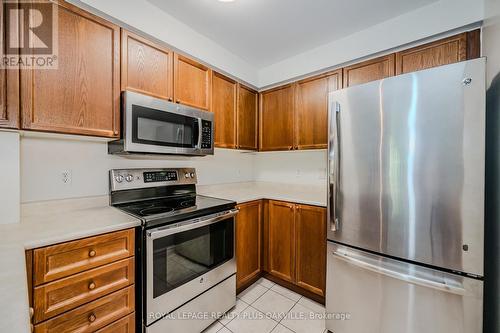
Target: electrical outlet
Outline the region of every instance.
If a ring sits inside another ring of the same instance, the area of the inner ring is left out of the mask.
[[[297,169],[296,172],[296,176],[297,178],[301,177],[301,169]]]
[[[72,171],[70,170],[63,170],[61,173],[61,180],[64,185],[70,185],[72,182]]]

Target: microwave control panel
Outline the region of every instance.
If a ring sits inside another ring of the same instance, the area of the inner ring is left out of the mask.
[[[202,134],[201,143],[201,148],[204,149],[208,149],[212,148],[212,122],[204,120],[202,120],[202,131],[201,136]]]

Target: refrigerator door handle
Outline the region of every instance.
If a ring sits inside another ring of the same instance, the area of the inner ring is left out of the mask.
[[[442,280],[432,280],[401,272],[396,271],[387,267],[388,265],[381,261],[377,261],[377,264],[373,264],[367,261],[363,260],[362,255],[355,255],[361,258],[356,258],[344,252],[338,252],[334,250],[329,253],[338,259],[339,259],[347,263],[372,272],[390,277],[409,283],[419,285],[425,287],[432,288],[437,290],[462,296],[466,294],[465,288],[457,282],[453,283],[456,285],[445,284]],[[367,260],[371,260],[368,257]]]
[[[328,158],[328,217],[331,231],[339,231],[340,226],[339,220],[336,213],[337,211],[337,194],[339,179],[340,151],[340,147],[339,143],[340,139],[339,130],[340,122],[339,124],[340,103],[334,102],[331,109],[330,108],[329,119]]]

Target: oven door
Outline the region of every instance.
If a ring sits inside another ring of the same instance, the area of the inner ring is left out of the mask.
[[[207,112],[133,92],[127,91],[123,93],[123,104],[125,109],[124,132],[124,143],[126,152],[195,155],[202,155],[213,154],[213,113]]]
[[[149,325],[236,273],[236,268],[234,256],[234,225],[237,208],[223,212],[146,231],[146,300],[145,323]]]

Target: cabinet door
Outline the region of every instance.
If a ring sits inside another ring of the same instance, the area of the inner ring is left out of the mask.
[[[260,110],[260,138],[259,142],[260,150],[289,150],[293,149],[294,139],[294,102],[293,85],[289,85],[268,91],[262,93],[260,101],[261,105]]]
[[[336,90],[341,86],[342,71],[339,70],[333,73],[299,81],[296,85],[295,98],[296,96],[296,119],[295,123],[296,127],[296,149],[303,149],[326,148],[327,144],[328,92]]]
[[[229,148],[236,148],[236,119],[237,97],[237,83],[234,81],[214,71],[212,81],[212,104],[211,111],[214,112],[215,126],[215,130],[214,143],[216,147]]]
[[[392,76],[394,76],[395,66],[395,57],[394,53],[389,55],[366,61],[343,68],[343,86],[344,88],[355,85],[377,80]]]
[[[31,69],[21,70],[21,98],[22,128],[27,129],[118,138],[120,126],[120,53],[120,31],[118,26],[62,1],[52,6],[58,6],[58,69]],[[29,28],[26,20],[24,30]],[[30,4],[23,3],[28,8]]]
[[[0,69],[0,127],[13,128],[19,128],[19,70],[15,68],[9,67],[12,69]],[[10,35],[11,26],[6,21],[6,4],[4,1],[3,4],[0,8],[0,16],[2,28],[4,38]],[[1,44],[2,48],[0,51],[1,58],[6,57],[7,43],[5,42]],[[16,41],[11,41],[9,36],[9,42],[15,46]]]
[[[132,33],[122,29],[122,60],[121,74],[122,90],[130,90],[171,101],[173,101],[173,52],[165,47],[161,46]]]
[[[413,48],[396,53],[396,74],[402,74],[439,66],[450,64],[466,60],[468,51],[467,44],[467,39],[468,33],[462,33],[457,35]]]
[[[201,109],[209,110],[211,93],[211,79],[212,73],[211,69],[186,57],[182,56],[178,54],[174,54],[174,94],[176,103],[179,103]]]
[[[268,263],[269,273],[283,280],[293,282],[295,274],[295,205],[291,203],[275,201],[269,201],[268,240],[269,243],[268,248]]]
[[[261,225],[262,205],[261,201],[254,201],[239,205],[238,204],[239,212],[236,219],[236,250],[237,272],[236,278],[237,288],[239,288],[246,283],[251,280],[259,274],[261,270],[261,246],[262,242],[261,238]]]
[[[325,296],[326,270],[326,209],[321,207],[302,205],[297,205],[296,212],[295,232],[296,240],[296,284],[301,287],[321,296]]]
[[[257,134],[258,120],[258,93],[242,85],[238,85],[238,97],[237,120],[237,148],[241,149],[258,150],[258,138]]]

